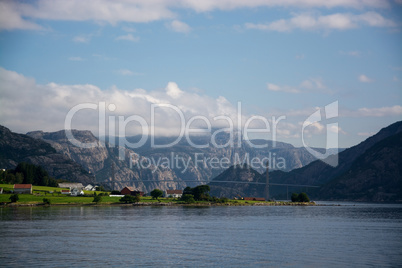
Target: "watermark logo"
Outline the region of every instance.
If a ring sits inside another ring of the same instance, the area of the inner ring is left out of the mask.
[[[107,115],[107,113],[116,111],[116,105],[112,104],[106,105],[106,101],[97,103],[83,103],[75,106],[67,113],[64,126],[67,139],[74,145],[81,148],[91,148],[105,145],[107,136],[109,144],[115,144],[119,149],[119,159],[124,160],[130,154],[130,168],[136,166],[141,168],[154,169],[158,167],[176,169],[186,172],[190,166],[195,168],[200,167],[225,169],[234,164],[246,164],[251,167],[261,170],[268,156],[270,163],[274,163],[277,158],[277,164],[269,168],[278,169],[286,169],[286,160],[282,157],[272,158],[271,152],[263,157],[251,156],[243,151],[240,156],[239,152],[246,146],[256,149],[263,149],[268,147],[268,143],[252,143],[250,135],[258,135],[270,138],[272,147],[276,148],[278,127],[281,121],[286,121],[287,117],[283,115],[277,117],[272,115],[270,119],[257,115],[245,118],[242,114],[241,102],[237,104],[236,116],[222,115],[211,117],[200,115],[185,116],[184,112],[177,106],[170,104],[150,104],[150,117],[144,117],[136,114],[128,116],[121,115],[117,116]],[[334,149],[338,149],[338,123],[331,123],[326,125],[326,145],[324,153],[316,150],[312,147],[308,146],[305,140],[305,129],[314,124],[318,124],[322,121],[338,117],[338,102],[336,101],[314,112],[302,123],[301,134],[302,142],[307,151],[318,159],[334,167],[338,165],[338,155],[333,155]],[[131,153],[127,154],[126,148],[134,150],[143,146],[147,143],[150,138],[150,148],[170,148],[178,145],[181,141],[185,140],[189,146],[195,149],[216,148],[231,148],[232,155],[218,157],[196,154],[191,158],[184,158],[178,155],[163,156],[158,158],[145,157]],[[77,113],[84,109],[95,110],[98,114],[98,122],[97,122],[99,142],[84,143],[75,138],[71,129],[72,123]],[[178,137],[166,144],[157,144],[155,139],[156,135],[157,113],[162,114],[168,112],[175,115],[178,121]],[[128,124],[136,124],[140,130],[137,134],[141,137],[136,142],[128,141],[126,134]],[[194,138],[198,135],[204,135],[210,138],[203,143],[194,142]],[[226,127],[214,128],[217,122]],[[222,133],[226,134],[226,139],[221,139]]]
[[[320,123],[323,119],[321,115],[322,111],[325,113],[324,118],[326,119],[330,119],[338,117],[338,100],[332,103],[325,106],[324,111],[320,109],[316,111],[312,114],[303,122],[302,129],[302,140],[304,148],[311,154],[322,161],[334,167],[338,166],[338,155],[328,149],[338,149],[338,134],[339,130],[338,123],[334,123],[326,124],[326,142],[325,153],[322,153],[314,149],[307,145],[305,141],[305,128],[314,124]]]

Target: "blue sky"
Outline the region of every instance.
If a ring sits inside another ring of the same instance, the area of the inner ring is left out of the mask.
[[[140,115],[150,124],[150,104],[155,103],[168,103],[179,107],[187,119],[199,115],[205,116],[212,121],[212,126],[223,127],[225,123],[212,120],[213,116],[226,115],[234,119],[237,114],[237,103],[241,101],[243,123],[252,116],[260,115],[272,122],[272,117],[286,116],[277,126],[277,139],[301,146],[302,123],[317,109],[338,101],[339,117],[328,121],[338,123],[339,146],[348,147],[358,143],[387,125],[402,119],[401,93],[402,89],[402,42],[401,27],[402,1],[331,0],[327,1],[303,0],[299,1],[253,0],[193,1],[189,0],[175,1],[59,1],[0,1],[0,124],[20,133],[35,130],[55,131],[63,128],[68,110],[79,104],[105,102],[117,106],[115,111],[107,111],[107,116],[123,116]],[[304,131],[310,145],[325,146],[326,123],[324,119],[307,127]],[[96,112],[87,111],[75,115],[73,128],[92,130],[95,134],[99,130]],[[171,112],[160,113],[156,135],[173,135],[179,123]],[[139,126],[134,122],[126,127],[127,135],[139,134]],[[272,138],[272,133],[250,135],[254,137]],[[261,127],[261,122],[255,120],[255,128]]]

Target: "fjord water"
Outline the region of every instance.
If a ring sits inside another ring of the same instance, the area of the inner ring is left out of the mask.
[[[402,205],[354,204],[344,204],[340,206],[284,207],[115,207],[60,207],[0,208],[0,262],[3,267],[18,266],[64,267],[115,266],[151,266],[174,267],[178,266],[260,267],[278,266],[303,267],[396,267],[402,264]]]

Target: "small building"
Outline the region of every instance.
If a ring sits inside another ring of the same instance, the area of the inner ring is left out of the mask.
[[[76,188],[72,188],[74,189],[71,189],[71,196],[79,196],[84,195],[84,192],[81,190]]]
[[[81,190],[85,187],[81,184],[83,183],[59,183],[58,186],[60,188],[69,188],[70,190],[76,188],[80,190]]]
[[[138,195],[143,196],[144,194],[145,193],[137,190],[133,187],[125,187],[121,190],[121,194],[124,195],[130,195],[134,196]]]
[[[96,186],[91,186],[93,185],[89,184],[83,188],[85,189],[83,190],[90,191],[96,191]]]
[[[71,194],[70,190],[68,189],[62,189],[61,192],[61,194]]]
[[[183,194],[183,190],[167,190],[164,192],[164,196],[166,197],[170,197],[170,196],[174,198],[181,198]]]
[[[14,184],[14,193],[21,194],[32,194],[32,184]]]
[[[244,197],[244,200],[255,201],[265,201],[265,198],[253,197]]]

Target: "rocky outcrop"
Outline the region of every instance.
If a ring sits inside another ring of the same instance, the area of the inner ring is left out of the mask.
[[[57,152],[51,145],[43,141],[35,139],[26,135],[14,133],[2,126],[0,126],[0,168],[14,168],[21,162],[26,162],[44,167],[50,176],[60,179],[85,183],[93,183],[94,177],[86,171],[83,167],[66,156]]]
[[[51,145],[58,153],[62,154],[80,164],[82,167],[95,176],[97,183],[103,184],[106,188],[119,190],[127,186],[132,186],[143,192],[149,192],[156,188],[163,190],[172,189],[184,189],[186,186],[175,174],[171,169],[151,164],[145,168],[133,166],[129,164],[130,155],[137,155],[132,150],[111,146],[107,143],[102,143],[89,131],[72,130],[72,134],[76,140],[84,144],[94,144],[86,148],[73,145],[66,136],[65,131],[50,132],[34,131],[26,134],[32,137],[44,141]],[[120,161],[119,156],[120,151],[124,151],[124,159]],[[136,156],[140,162],[144,157]]]

